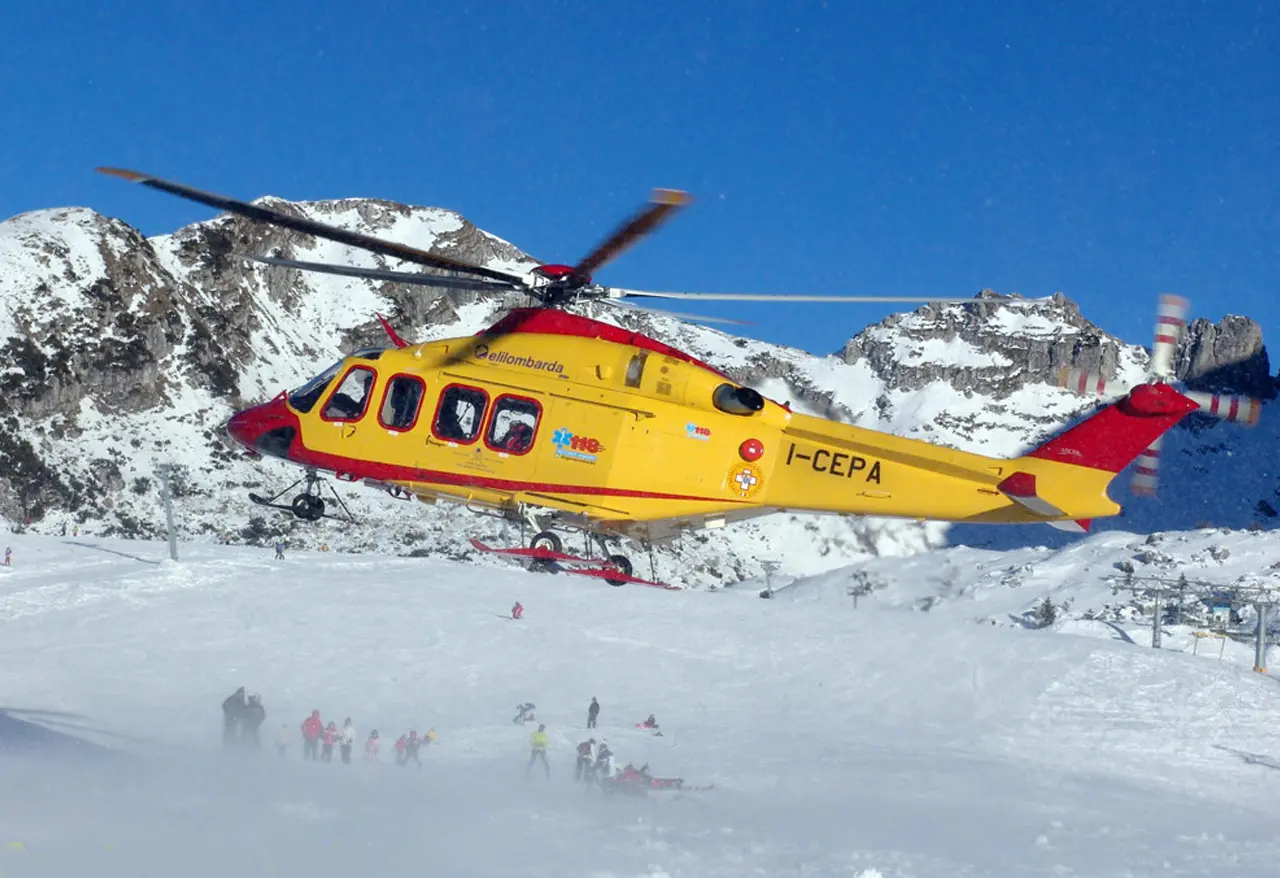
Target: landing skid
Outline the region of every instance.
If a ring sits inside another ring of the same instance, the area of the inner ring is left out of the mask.
[[[539,542],[539,538],[535,537],[534,546],[529,548],[501,548],[491,547],[474,538],[470,540],[472,546],[482,552],[504,555],[515,558],[527,558],[533,561],[532,569],[569,573],[602,579],[615,587],[630,583],[678,591],[678,587],[631,576],[629,563],[624,567],[616,559],[624,556],[613,556],[609,559],[587,558],[568,554]],[[583,565],[580,567],[560,567],[561,564]]]
[[[267,499],[255,493],[249,493],[249,498],[254,504],[291,513],[296,517],[305,521],[317,521],[323,518],[353,524],[358,523],[331,485],[327,486],[343,515],[330,514],[326,510],[326,501],[321,495],[320,485],[324,481],[312,470],[308,470],[307,475]],[[306,483],[302,493],[297,494],[289,504],[274,502],[304,482]]]

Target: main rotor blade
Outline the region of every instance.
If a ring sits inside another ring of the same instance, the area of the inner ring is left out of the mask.
[[[100,166],[97,171],[261,222],[345,244],[372,252],[435,268],[462,272],[511,283],[522,283],[521,277],[435,255],[414,247],[339,228],[263,206],[241,201],[146,175],[135,171]]]
[[[682,191],[663,189],[655,189],[649,204],[621,226],[577,265],[569,276],[570,281],[584,284],[593,272],[644,236],[650,233],[677,210],[691,202],[692,197]]]
[[[446,277],[415,272],[406,272],[375,268],[369,268],[302,261],[245,254],[244,259],[268,265],[365,279],[378,280],[432,287],[488,291],[512,291],[520,288],[512,284],[469,278]]]
[[[828,302],[899,302],[932,303],[965,302],[975,301],[974,297],[911,297],[889,296],[838,296],[771,294],[755,294],[656,292],[610,288],[609,293],[610,298],[645,298],[734,301]]]
[[[719,317],[714,317],[647,307],[638,305],[620,300],[607,300],[600,300],[622,308],[663,316],[678,317],[702,322],[741,325],[752,325],[750,321]]]

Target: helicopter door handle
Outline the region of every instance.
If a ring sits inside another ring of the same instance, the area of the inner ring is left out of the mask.
[[[342,436],[344,439],[352,437],[356,431],[356,424],[345,424],[342,431]]]

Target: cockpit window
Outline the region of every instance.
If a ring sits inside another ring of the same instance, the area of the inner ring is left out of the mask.
[[[750,415],[763,409],[764,405],[764,399],[756,390],[727,383],[718,386],[713,393],[713,403],[718,410],[731,414],[738,415]]]
[[[332,365],[323,372],[313,378],[289,395],[289,402],[292,407],[302,413],[309,413],[325,391],[327,387],[342,366],[343,361],[340,360]]]
[[[377,360],[386,349],[379,347],[369,347],[357,350],[350,355],[351,357],[369,360]]]
[[[356,366],[348,372],[339,386],[329,399],[321,413],[322,418],[328,420],[350,421],[357,420],[363,416],[370,396],[375,377],[372,369]]]

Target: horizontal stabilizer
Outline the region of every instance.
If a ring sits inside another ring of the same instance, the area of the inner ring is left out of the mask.
[[[1056,529],[1072,533],[1086,533],[1090,531],[1092,519],[1079,519],[1077,520],[1063,520],[1046,522],[1048,525]]]
[[[1049,503],[1037,494],[1036,476],[1030,473],[1018,471],[1004,479],[996,488],[1013,500],[1036,514],[1048,517],[1060,517],[1066,514],[1063,510]]]

